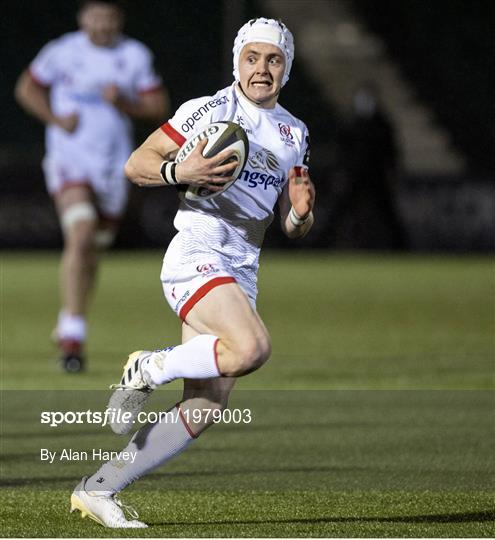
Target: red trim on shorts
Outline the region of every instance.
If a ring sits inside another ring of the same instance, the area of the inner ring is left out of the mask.
[[[52,85],[45,83],[35,75],[31,68],[29,68],[28,71],[28,73],[32,81],[39,86],[46,89],[50,87]]]
[[[194,434],[187,422],[182,411],[180,405],[180,401],[176,406],[178,409],[179,413],[179,417],[188,433],[191,437],[191,438],[195,439],[199,436],[195,434]]]
[[[117,226],[121,222],[123,215],[122,213],[116,214],[107,214],[103,212],[99,209],[97,204],[93,203],[97,212],[100,220],[112,226]],[[56,191],[51,196],[55,196],[72,187],[88,187],[92,193],[94,193],[93,188],[89,180],[71,181],[64,180],[62,186]]]
[[[186,140],[186,139],[183,135],[173,128],[169,122],[168,122],[160,126],[163,132],[173,140],[179,147],[183,145]]]
[[[214,359],[217,371],[218,371],[220,377],[222,374],[220,368],[219,370],[218,359],[217,346],[220,339],[218,338],[217,338],[214,344],[214,348],[213,346],[214,352]]]
[[[92,187],[90,181],[86,179],[72,181],[65,179],[62,182],[62,184],[59,189],[54,192],[54,196],[55,195],[59,194],[68,189],[72,187],[89,187],[93,192]]]
[[[138,91],[139,96],[140,95],[144,95],[154,93],[162,89],[163,87],[163,85],[161,84],[157,84],[141,90]]]
[[[112,230],[116,231],[121,223],[124,214],[105,214],[99,209],[98,204],[90,201],[88,201],[94,206],[98,216],[100,223]],[[56,191],[51,194],[53,199],[67,189],[75,186],[80,187],[85,186],[89,188],[93,193],[92,185],[88,182],[83,181],[77,182],[66,182]]]
[[[236,283],[236,278],[229,276],[222,277],[217,277],[212,279],[203,285],[198,289],[196,291],[182,307],[179,312],[179,317],[184,321],[190,311],[195,305],[199,301],[209,292],[214,288],[220,285],[231,283]]]
[[[102,213],[99,209],[97,209],[98,215],[101,221],[111,226],[118,226],[122,219],[122,214],[114,215],[106,214]]]

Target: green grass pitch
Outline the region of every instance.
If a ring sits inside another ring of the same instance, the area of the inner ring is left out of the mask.
[[[128,440],[112,434],[108,428],[85,424],[51,428],[39,422],[39,410],[102,410],[109,395],[108,385],[117,380],[127,353],[140,348],[160,348],[179,342],[179,325],[162,296],[159,274],[162,252],[113,252],[105,256],[90,316],[89,370],[77,377],[58,372],[49,338],[57,312],[58,253],[2,253],[0,271],[0,370],[2,389],[0,496],[1,535],[8,537],[267,537],[492,537],[495,529],[494,399],[495,373],[495,277],[492,257],[349,255],[294,251],[264,253],[261,262],[258,309],[273,337],[273,356],[263,368],[239,381],[229,407],[252,410],[251,424],[220,424],[204,434],[188,451],[124,491],[121,499],[135,507],[150,526],[147,530],[109,530],[69,512],[69,493],[83,475],[90,474],[99,466],[96,461],[40,462],[40,448],[121,450]],[[149,410],[163,409],[174,403],[181,389],[178,381],[154,394]]]

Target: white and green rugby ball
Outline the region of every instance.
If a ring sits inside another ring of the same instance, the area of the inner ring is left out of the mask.
[[[249,154],[249,142],[246,134],[244,130],[239,124],[228,121],[220,121],[209,124],[189,138],[180,148],[175,159],[176,163],[180,163],[186,160],[199,142],[208,137],[208,142],[203,151],[204,158],[210,158],[225,150],[233,150],[235,154],[228,159],[223,163],[228,163],[234,160],[237,160],[237,166],[232,174],[233,179],[225,184],[222,190],[216,191],[212,191],[206,187],[202,186],[188,186],[184,194],[185,198],[189,200],[201,200],[210,199],[223,193],[236,181],[243,169]]]

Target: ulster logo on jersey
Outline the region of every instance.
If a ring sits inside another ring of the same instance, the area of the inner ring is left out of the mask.
[[[199,273],[201,273],[206,276],[209,275],[213,273],[219,272],[219,269],[212,264],[210,263],[206,263],[197,266],[196,269]]]
[[[294,137],[291,130],[291,126],[282,123],[278,123],[279,130],[282,142],[289,146],[293,146],[295,144],[294,139]]]

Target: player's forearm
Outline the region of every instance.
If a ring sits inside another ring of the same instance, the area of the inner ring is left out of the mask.
[[[299,218],[302,223],[298,223],[298,220],[289,214],[286,217],[284,221],[284,231],[287,236],[292,239],[302,238],[307,234],[312,227],[314,223],[314,217],[312,211],[303,219]]]
[[[14,94],[18,103],[29,113],[45,124],[56,124],[57,118],[53,113],[51,109],[47,90],[34,82],[26,70],[20,77],[16,85]]]
[[[157,187],[166,185],[160,173],[160,169],[164,159],[159,153],[152,149],[140,147],[132,153],[125,166],[125,174],[132,182],[142,187]]]
[[[120,111],[134,119],[152,121],[161,123],[167,115],[169,107],[167,97],[163,91],[158,90],[152,94],[140,97],[137,101],[131,101],[122,96],[118,96],[114,102],[114,106],[120,110]]]
[[[168,185],[161,176],[161,169],[164,161],[170,162],[175,158],[179,146],[163,132],[161,128],[158,128],[131,154],[125,166],[125,172],[128,178],[134,183],[140,186],[149,187],[155,187]]]

